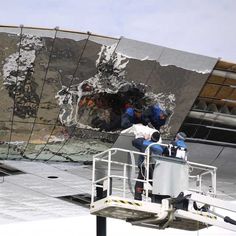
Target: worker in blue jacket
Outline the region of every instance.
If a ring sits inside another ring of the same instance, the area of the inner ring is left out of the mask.
[[[121,128],[126,129],[130,127],[134,124],[142,123],[142,113],[141,109],[129,107],[129,109],[128,107],[123,115],[122,113],[121,120]]]
[[[176,134],[174,141],[171,142],[168,147],[164,148],[163,153],[163,154],[167,156],[180,158],[186,160],[187,160],[187,146],[185,142],[187,136],[184,132],[180,132]]]
[[[185,142],[185,140],[187,136],[184,132],[181,132],[177,133],[177,134],[175,138],[175,141],[173,141],[173,145],[178,147],[187,148],[187,146]]]
[[[161,145],[156,142],[158,142],[160,138],[160,134],[159,131],[157,131],[152,133],[151,138],[147,139],[144,138],[146,137],[138,138],[137,138],[132,141],[132,145],[142,152],[144,153],[146,148],[151,144],[155,142],[158,144],[153,145],[150,149],[152,153],[160,155],[163,153],[163,149]],[[138,162],[139,172],[137,179],[145,180],[145,168],[143,164],[145,156],[141,155],[140,154]],[[135,185],[135,194],[134,199],[137,200],[142,200],[143,186],[143,182],[141,182],[137,181]],[[152,179],[154,167],[152,163],[149,167],[149,179]]]
[[[142,118],[144,124],[145,122],[146,124],[151,123],[152,125],[155,129],[160,130],[160,127],[166,124],[167,118],[171,115],[171,111],[167,109],[166,110],[161,108],[158,104],[150,106],[143,112]]]

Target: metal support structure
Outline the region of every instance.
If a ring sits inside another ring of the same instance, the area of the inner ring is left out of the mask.
[[[97,236],[106,236],[106,217],[97,216],[96,218],[97,228]]]
[[[225,78],[230,79],[236,79],[236,73],[227,71],[219,70],[216,69],[212,71],[212,75]]]
[[[213,166],[190,162],[180,158],[175,159],[166,157],[151,156],[150,145],[145,153],[140,153],[146,157],[146,161],[145,165],[149,166],[150,158],[162,158],[161,163],[159,159],[155,160],[159,161],[157,166],[162,166],[165,171],[167,170],[165,162],[176,167],[184,165],[188,167],[188,181],[196,181],[196,186],[189,186],[184,183],[176,190],[181,191],[177,197],[171,188],[167,198],[163,198],[161,202],[153,200],[148,194],[148,187],[144,187],[145,191],[143,200],[134,200],[128,185],[127,167],[129,168],[133,166],[122,160],[117,159],[118,152],[125,153],[129,153],[128,158],[132,156],[139,156],[140,152],[117,148],[109,149],[94,156],[93,165],[92,188],[92,195],[90,209],[91,214],[97,215],[97,236],[106,236],[106,217],[118,218],[129,222],[133,225],[148,227],[159,229],[165,229],[166,227],[175,228],[193,231],[211,226],[216,226],[236,232],[236,225],[235,216],[230,215],[236,213],[236,209],[235,205],[228,201],[224,201],[216,198],[216,172],[217,168]],[[151,191],[153,195],[163,196],[165,190],[162,191],[162,187],[160,184],[158,191],[153,184]],[[150,181],[146,172],[146,179],[142,180],[134,178],[133,181],[142,181],[144,185]],[[218,210],[224,210],[226,215],[219,215]],[[180,175],[187,169],[180,167]],[[101,174],[100,170],[104,170],[106,167],[106,174]],[[96,198],[94,197],[96,189]],[[206,180],[204,176],[208,176]]]
[[[100,236],[106,236],[106,217],[96,216],[96,226],[97,234],[95,235]],[[97,199],[102,199],[103,197],[103,189],[99,187],[96,188],[97,195]]]

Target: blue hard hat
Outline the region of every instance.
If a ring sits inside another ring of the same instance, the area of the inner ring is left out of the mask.
[[[134,109],[132,108],[128,108],[126,111],[126,113],[130,116],[134,116]]]

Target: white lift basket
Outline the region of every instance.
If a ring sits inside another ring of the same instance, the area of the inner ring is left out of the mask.
[[[143,153],[117,148],[113,148],[105,151],[94,156],[93,161],[92,188],[90,211],[93,214],[100,216],[122,219],[134,225],[162,229],[169,227],[187,230],[198,230],[213,225],[224,228],[229,230],[236,231],[236,222],[229,217],[224,217],[217,213],[219,209],[227,210],[231,215],[236,213],[236,204],[221,200],[216,199],[216,167],[199,164],[176,158],[170,157],[150,155],[150,147]],[[144,181],[137,179],[139,169],[136,164],[139,155],[145,155],[145,166],[154,166],[153,179],[148,179],[150,168],[146,168]],[[140,181],[144,183],[144,188],[142,201],[134,200],[133,194],[135,181]],[[155,196],[166,196],[160,202],[155,201]],[[96,195],[97,190],[102,191],[102,196],[98,199]]]

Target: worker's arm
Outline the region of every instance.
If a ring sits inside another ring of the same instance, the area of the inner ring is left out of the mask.
[[[132,126],[133,124],[131,121],[132,116],[131,118],[127,113],[124,113],[121,118],[121,128],[126,129]]]
[[[140,151],[143,152],[145,151],[146,146],[143,145],[144,139],[145,138],[137,138],[133,140],[132,141],[132,145]]]

